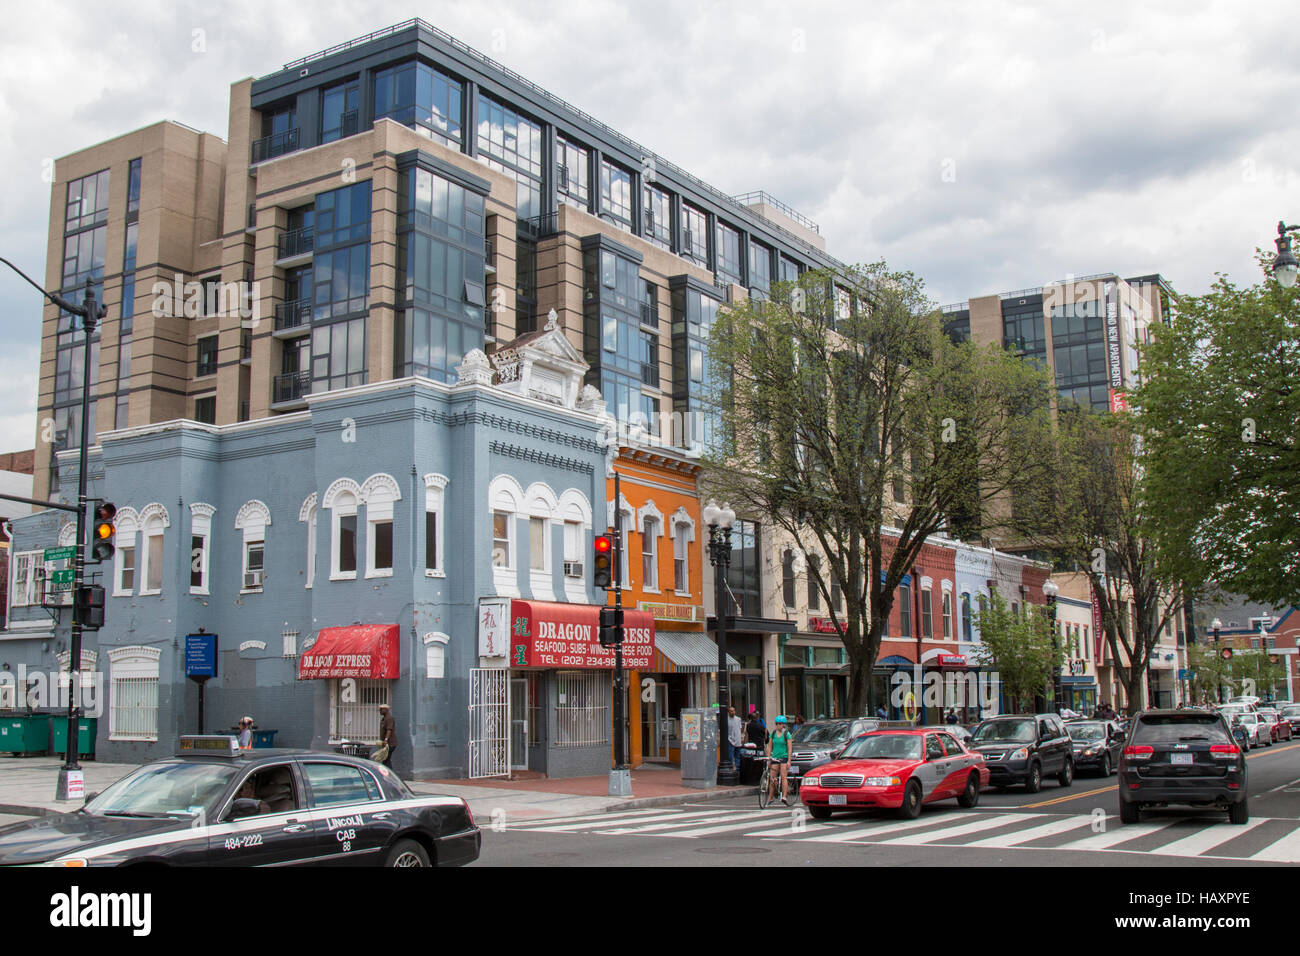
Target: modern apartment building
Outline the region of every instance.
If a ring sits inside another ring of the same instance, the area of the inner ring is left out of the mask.
[[[698,439],[705,370],[703,343],[718,304],[814,267],[835,266],[814,223],[763,193],[731,197],[423,21],[411,20],[287,64],[278,72],[232,84],[226,140],[166,121],[59,159],[51,204],[46,287],[72,294],[92,279],[109,310],[93,347],[93,423],[97,432],[182,418],[222,425],[301,410],[308,395],[411,375],[449,382],[462,356],[537,329],[550,310],[590,366],[588,377],[623,421],[642,414],[649,432],[677,421],[667,441],[685,446]],[[60,485],[53,455],[79,435],[80,333],[51,305],[44,315],[38,418],[52,421],[36,467],[37,495]]]

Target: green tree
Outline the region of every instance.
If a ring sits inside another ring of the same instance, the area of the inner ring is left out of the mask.
[[[1187,647],[1188,665],[1192,672],[1190,691],[1192,702],[1200,702],[1205,700],[1220,701],[1221,692],[1232,686],[1231,681],[1229,663],[1222,658],[1219,646],[1212,644],[1192,644]]]
[[[1236,693],[1261,697],[1265,699],[1272,699],[1276,697],[1275,691],[1278,683],[1285,680],[1285,670],[1280,664],[1273,661],[1273,656],[1265,651],[1237,651],[1229,663],[1228,673],[1231,685]]]
[[[944,334],[940,317],[913,274],[889,271],[880,263],[834,275],[814,271],[773,289],[770,301],[754,301],[722,309],[712,329],[709,349],[723,440],[706,458],[705,490],[787,532],[805,550],[827,558],[807,565],[842,635],[850,666],[848,705],[852,713],[873,713],[871,676],[897,589],[931,535],[950,527],[977,528],[993,496],[1006,493],[1017,470],[1038,468],[1028,450],[1043,421],[1022,411],[1047,406],[1047,376],[999,349],[955,344]],[[843,612],[831,602],[832,584],[844,593]]]
[[[1048,611],[1041,606],[1025,603],[1019,613],[1012,613],[1006,601],[995,591],[987,598],[981,598],[981,606],[975,615],[981,638],[981,647],[973,654],[981,665],[993,667],[997,672],[1005,698],[1015,702],[1020,712],[1032,712],[1034,697],[1040,693],[1046,694],[1066,658],[1065,650],[1054,636]]]
[[[1223,589],[1278,606],[1300,603],[1300,378],[1300,288],[1286,289],[1272,279],[1241,289],[1220,274],[1208,295],[1181,298],[1171,325],[1154,327],[1153,340],[1141,353],[1146,381],[1133,396],[1145,449],[1145,502],[1150,530],[1170,552],[1181,553],[1189,581],[1216,581]]]
[[[1144,500],[1140,446],[1131,416],[1086,411],[1071,403],[1061,403],[1056,428],[1039,452],[1051,464],[1047,480],[1027,475],[1016,483],[1013,508],[1007,520],[1014,534],[1051,554],[1058,565],[1084,572],[1100,608],[1103,635],[1114,659],[1130,710],[1145,706],[1140,687],[1163,630],[1181,613],[1187,590],[1183,552],[1166,548],[1152,536]]]

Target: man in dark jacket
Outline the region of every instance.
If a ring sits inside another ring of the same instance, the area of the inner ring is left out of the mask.
[[[746,729],[746,739],[757,746],[761,751],[765,748],[767,737],[765,725],[759,712],[755,710],[751,712],[751,717]]]
[[[395,721],[387,704],[380,704],[381,713],[380,736],[381,743],[387,745],[388,749],[387,754],[382,762],[386,766],[391,767],[392,754],[396,746]]]

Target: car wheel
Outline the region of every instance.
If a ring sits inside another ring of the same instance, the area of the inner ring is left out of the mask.
[[[1104,754],[1102,758],[1100,766],[1100,773],[1102,777],[1107,778],[1111,775],[1110,759],[1108,754]]]
[[[1244,795],[1240,801],[1230,806],[1229,811],[1229,822],[1235,825],[1245,825],[1249,820],[1249,811],[1247,799]]]
[[[828,807],[813,805],[809,805],[807,808],[810,814],[814,819],[821,820],[825,820],[831,818],[833,811]]]
[[[1031,794],[1038,793],[1041,788],[1042,780],[1041,767],[1037,762],[1031,764],[1028,777],[1025,784],[1026,792]]]
[[[1058,782],[1061,787],[1069,787],[1072,783],[1074,776],[1074,766],[1072,761],[1067,760],[1064,768],[1057,778]]]
[[[413,840],[403,839],[394,844],[387,854],[384,863],[384,867],[430,867],[431,863],[427,852],[420,844]]]
[[[1120,819],[1122,824],[1138,824],[1140,821],[1140,807],[1134,803],[1128,803],[1120,800]]]
[[[915,819],[920,815],[922,804],[922,795],[920,785],[915,781],[910,781],[905,791],[902,803],[898,809],[898,815],[905,819]]]
[[[976,807],[979,801],[980,794],[979,777],[978,773],[970,773],[966,787],[962,794],[958,796],[957,801],[959,805],[964,808],[972,808]]]

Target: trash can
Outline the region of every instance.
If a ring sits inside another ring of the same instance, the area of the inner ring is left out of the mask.
[[[274,748],[274,740],[277,730],[254,730],[252,733],[252,746],[254,749],[263,748]]]
[[[78,758],[94,759],[98,718],[82,717],[78,721],[77,742],[76,740]],[[66,756],[67,747],[68,725],[66,715],[45,715],[50,718],[53,735],[52,751],[61,756]]]
[[[0,717],[0,752],[24,755],[47,755],[50,751],[50,714],[15,714]]]
[[[763,754],[756,748],[742,748],[740,752],[739,781],[740,785],[757,785],[762,776],[763,764],[758,758]]]

